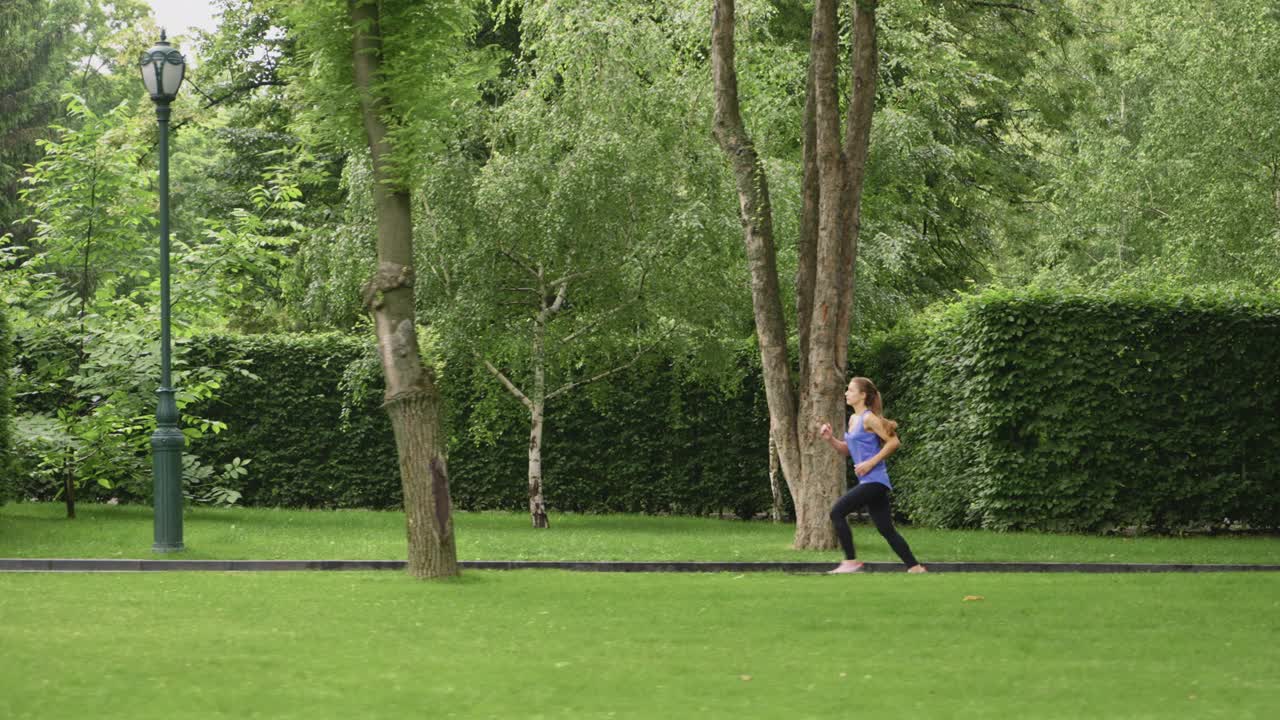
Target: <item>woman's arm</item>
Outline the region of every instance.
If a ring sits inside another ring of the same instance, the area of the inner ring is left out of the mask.
[[[833,435],[831,426],[828,424],[823,424],[820,428],[820,436],[835,450],[845,456],[850,456],[850,452],[846,442],[842,439],[836,439]]]
[[[901,442],[894,428],[887,427],[880,417],[869,412],[863,425],[866,429],[875,433],[882,441],[882,447],[879,452],[867,460],[855,466],[855,473],[858,477],[862,477],[877,465],[894,453],[901,446]]]

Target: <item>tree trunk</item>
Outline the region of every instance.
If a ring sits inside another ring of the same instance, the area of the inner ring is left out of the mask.
[[[783,514],[783,504],[779,477],[780,465],[775,440],[771,430],[769,438],[769,474],[772,503],[770,515],[772,522],[776,523],[781,522]]]
[[[844,459],[823,442],[815,430],[824,422],[840,428],[844,416],[841,397],[844,369],[837,366],[837,344],[847,344],[847,333],[838,334],[837,321],[842,268],[842,208],[845,167],[839,135],[839,102],[836,67],[838,33],[836,0],[816,0],[811,35],[811,76],[813,87],[812,118],[805,121],[814,128],[813,158],[816,162],[817,201],[817,230],[812,287],[797,287],[798,294],[811,296],[808,345],[799,349],[807,358],[808,375],[801,384],[800,416],[802,465],[806,473],[804,491],[796,498],[797,547],[832,548],[836,545],[829,518],[830,507],[844,490]]]
[[[802,179],[802,214],[797,243],[796,308],[798,336],[800,379],[801,386],[807,384],[810,373],[808,354],[803,349],[809,347],[813,297],[812,291],[816,276],[816,259],[820,189],[818,181],[818,169],[816,143],[815,80],[814,75],[816,46],[811,44],[806,84],[806,101],[803,115],[804,133],[802,151],[803,174]]]
[[[734,55],[734,0],[716,0],[713,16],[712,69],[715,84],[716,106],[713,129],[715,137],[732,164],[737,189],[752,291],[753,311],[760,348],[767,401],[783,473],[789,484],[800,484],[801,473],[796,426],[796,403],[787,348],[787,333],[782,309],[773,236],[772,216],[767,181],[761,161],[745,129],[740,111]]]
[[[850,85],[850,99],[845,132],[846,171],[842,205],[844,213],[841,224],[845,236],[842,243],[840,300],[837,321],[837,336],[848,336],[852,322],[856,283],[856,263],[860,231],[862,193],[868,154],[878,75],[878,47],[876,27],[876,2],[853,1],[854,54]],[[842,342],[837,347],[837,366],[847,373],[848,342]]]
[[[795,548],[834,549],[835,539],[829,520],[829,508],[845,488],[845,461],[821,441],[816,430],[825,422],[842,428],[844,417],[842,395],[847,369],[847,349],[853,297],[853,273],[860,208],[854,200],[860,196],[872,111],[874,107],[875,43],[875,0],[853,0],[855,45],[847,135],[848,155],[842,149],[836,67],[838,34],[837,0],[816,0],[813,19],[804,122],[803,214],[798,242],[797,301],[800,372],[798,394],[793,383],[786,347],[786,331],[779,296],[770,201],[762,164],[747,133],[741,115],[734,61],[734,0],[715,0],[711,50],[716,102],[714,135],[733,166],[746,247],[767,397],[780,463],[796,508]]]
[[[549,319],[549,309],[544,301],[544,307],[535,320],[533,356],[534,368],[534,383],[530,410],[531,422],[528,455],[528,492],[529,508],[532,527],[546,529],[549,525],[542,488],[542,469],[541,454],[546,392],[545,375],[545,335],[546,325]]]
[[[1277,227],[1280,228],[1280,162],[1273,162],[1272,167],[1273,202],[1275,210]]]
[[[541,447],[543,430],[544,410],[542,403],[535,401],[535,407],[531,414],[531,426],[529,444],[528,467],[528,491],[529,507],[532,527],[544,529],[549,528],[549,524],[542,489],[542,476]]]
[[[434,392],[410,392],[388,401],[385,406],[390,416],[398,452],[406,518],[406,529],[409,549],[408,572],[415,577],[426,578],[452,577],[459,574],[457,562],[449,493],[447,463],[441,451],[446,441],[439,422],[440,406],[438,394]]]
[[[76,519],[75,496],[75,488],[74,475],[71,462],[68,461],[64,454],[64,500],[66,511],[67,519]]]
[[[375,84],[382,58],[378,5],[371,2],[348,0],[353,29],[353,69],[360,102],[361,115],[373,161],[373,196],[377,226],[378,269],[364,288],[364,302],[372,314],[386,383],[384,402],[395,436],[404,497],[408,546],[408,573],[419,578],[456,577],[458,571],[445,456],[445,437],[441,430],[439,393],[431,369],[423,364],[416,339],[410,194],[395,178],[388,165],[390,149],[386,125],[379,113],[387,111],[385,101]]]

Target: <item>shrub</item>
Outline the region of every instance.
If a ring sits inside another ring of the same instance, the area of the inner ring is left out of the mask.
[[[1268,528],[1280,526],[1280,332],[1280,299],[1219,293],[1120,292],[1108,294],[1028,290],[993,290],[929,311],[877,343],[863,363],[882,382],[889,411],[903,421],[904,448],[893,469],[906,511],[917,520],[948,527],[1097,531],[1133,526],[1168,531],[1242,524]]]
[[[394,508],[401,504],[400,480],[390,423],[381,407],[381,370],[369,349],[373,340],[339,335],[207,335],[192,340],[188,362],[217,369],[247,360],[247,374],[228,373],[215,401],[196,412],[226,425],[227,430],[194,441],[193,449],[207,464],[220,465],[238,457],[252,460],[248,474],[232,487],[241,493],[243,505]],[[579,512],[708,513],[727,510],[745,518],[767,511],[770,501],[767,474],[767,413],[760,384],[747,377],[734,394],[708,390],[682,379],[669,363],[652,362],[549,405],[543,456],[545,498],[550,509]],[[459,361],[442,374],[449,447],[450,488],[454,504],[461,509],[521,509],[526,507],[528,420],[525,410],[489,377],[451,369],[470,366]]]

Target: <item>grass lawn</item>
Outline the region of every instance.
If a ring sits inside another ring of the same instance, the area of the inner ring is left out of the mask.
[[[471,571],[457,581],[424,584],[401,573],[316,573],[0,574],[0,717],[7,718],[502,718],[1064,718],[1269,718],[1280,704],[1280,575],[1245,573],[1202,575],[878,575],[833,577],[774,573],[673,575]]]
[[[526,515],[505,513],[456,513],[459,559],[475,560],[837,561],[838,552],[799,552],[791,549],[793,526],[767,523],[678,517],[551,515],[551,530],[532,530]],[[184,520],[185,559],[403,559],[406,553],[403,515],[397,512],[190,508]],[[922,561],[1028,561],[1097,562],[1280,563],[1280,537],[1133,538],[940,530],[905,526],[900,529]],[[21,504],[0,506],[0,557],[164,558],[151,552],[153,511],[145,506],[78,505],[78,520],[67,522],[62,504]],[[872,527],[860,524],[853,531],[861,559],[897,560]]]

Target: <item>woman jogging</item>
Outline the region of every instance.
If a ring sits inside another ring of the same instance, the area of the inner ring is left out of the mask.
[[[849,429],[842,440],[834,438],[830,424],[822,424],[819,435],[838,452],[851,457],[859,482],[833,505],[830,516],[846,559],[828,574],[838,574],[864,572],[863,563],[857,560],[847,515],[860,506],[866,506],[877,529],[912,573],[926,573],[926,568],[919,564],[906,541],[893,526],[889,495],[891,487],[884,460],[899,448],[900,442],[896,431],[897,423],[883,417],[883,406],[879,391],[869,379],[855,376],[849,383],[845,395],[846,402],[854,411],[849,422]]]

